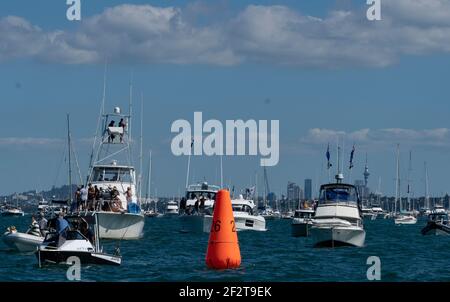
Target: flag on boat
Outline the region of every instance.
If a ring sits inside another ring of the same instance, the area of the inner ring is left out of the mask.
[[[355,149],[355,147],[353,144],[353,148],[351,152],[350,159],[350,164],[349,169],[352,169],[354,166],[353,162]]]
[[[330,162],[330,149],[329,149],[330,147],[328,143],[327,153],[326,151],[327,163],[327,169],[329,169],[333,166],[332,165]]]

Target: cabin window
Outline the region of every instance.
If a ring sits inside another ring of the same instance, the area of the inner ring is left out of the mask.
[[[355,202],[357,201],[357,197],[355,189],[350,187],[348,188],[327,188],[321,191],[320,200],[320,201],[325,203],[346,202]]]
[[[94,173],[93,181],[96,182],[103,182],[101,181],[110,182],[132,182],[132,178],[131,175],[130,170],[126,169],[115,169],[106,168],[102,169],[96,169]]]

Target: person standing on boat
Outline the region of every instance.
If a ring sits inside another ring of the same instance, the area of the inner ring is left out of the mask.
[[[35,216],[33,215],[31,219],[31,223],[28,232],[27,230],[27,234],[29,234],[35,236],[41,236],[41,234],[38,222],[36,220]]]
[[[57,246],[60,247],[66,240],[67,236],[67,232],[69,228],[69,224],[67,220],[64,217],[64,216],[63,212],[60,212],[59,216],[56,223],[56,230],[58,235],[58,239]]]
[[[83,184],[80,191],[81,197],[81,208],[82,210],[86,208],[88,197],[88,191],[84,186]]]
[[[110,133],[109,137],[108,138],[108,143],[114,142],[115,136],[114,134]],[[108,128],[111,127],[115,127],[115,121],[113,120],[112,119],[108,126]]]
[[[119,123],[119,127],[123,128],[122,129],[122,133],[120,135],[120,141],[122,144],[123,140],[123,137],[125,132],[126,124],[123,118],[122,118]]]
[[[48,228],[48,221],[41,212],[40,212],[38,216],[39,220],[38,221],[39,229],[42,236],[45,236],[46,233]]]
[[[89,183],[88,188],[88,205],[87,209],[89,210],[93,210],[94,206],[94,203],[96,192],[95,188],[93,187],[91,183]]]

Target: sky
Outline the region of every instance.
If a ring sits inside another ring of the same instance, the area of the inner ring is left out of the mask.
[[[396,168],[396,145],[400,144],[401,191],[405,195],[409,154],[412,150],[412,172],[410,176],[415,197],[424,195],[424,162],[427,162],[431,195],[440,195],[449,191],[448,181],[450,142],[449,116],[450,112],[450,2],[442,0],[382,0],[382,21],[367,21],[365,1],[230,1],[81,1],[81,21],[68,21],[66,17],[67,4],[62,0],[37,1],[5,0],[0,3],[0,97],[2,125],[0,129],[0,195],[29,190],[44,190],[67,183],[66,142],[66,114],[70,113],[75,148],[83,177],[87,174],[92,139],[94,135],[102,96],[105,60],[107,64],[106,108],[112,110],[116,105],[127,109],[130,81],[134,92],[134,134],[139,134],[140,94],[144,96],[144,169],[148,161],[148,150],[152,150],[152,194],[174,197],[184,193],[188,157],[173,155],[169,146],[174,135],[170,130],[173,121],[183,118],[193,123],[194,111],[202,111],[204,120],[280,120],[280,160],[277,166],[267,168],[271,191],[285,194],[288,180],[303,185],[304,178],[312,178],[315,187],[328,180],[325,153],[329,143],[334,164],[337,139],[341,141],[347,182],[361,179],[367,154],[370,173],[369,187],[389,195],[393,194]],[[258,174],[258,189],[262,191],[263,175],[258,156],[224,156],[223,162],[225,182],[240,189],[254,184]],[[220,181],[220,157],[193,156],[190,182],[206,180],[212,184]],[[348,161],[353,144],[356,150],[354,170],[348,171]],[[138,145],[134,144],[134,165],[139,168]]]

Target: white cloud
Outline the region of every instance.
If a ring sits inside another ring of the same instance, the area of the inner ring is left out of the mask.
[[[450,129],[443,128],[419,130],[398,128],[376,129],[364,129],[348,132],[339,130],[323,129],[315,128],[309,130],[306,136],[300,139],[300,143],[307,146],[322,145],[329,143],[335,143],[338,139],[347,141],[349,143],[354,143],[369,148],[373,147],[382,148],[391,148],[398,143],[404,146],[411,147],[441,147],[450,148]]]
[[[103,62],[106,58],[111,62],[118,62],[190,64],[234,65],[248,62],[317,67],[368,66],[383,67],[394,63],[403,55],[418,55],[450,52],[450,1],[440,0],[383,0],[383,21],[371,22],[365,19],[365,10],[331,11],[324,19],[306,15],[286,6],[276,5],[272,6],[250,5],[233,16],[225,18],[214,18],[218,11],[204,7],[189,6],[182,8],[126,4],[108,8],[99,14],[85,18],[75,31],[45,31],[22,18],[11,16],[0,19],[0,61],[30,57],[38,60],[74,64]],[[197,24],[191,15],[196,13],[208,15],[208,21]]]

